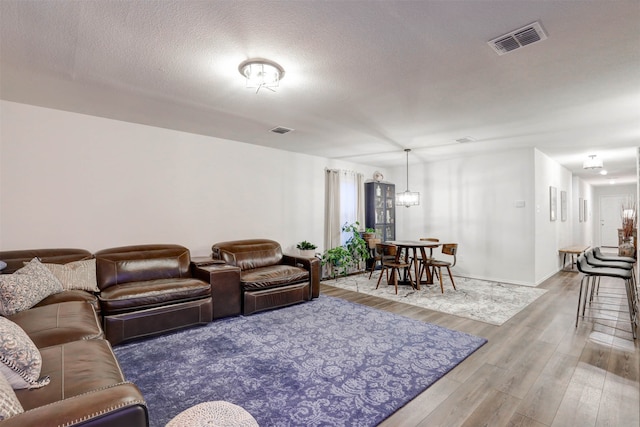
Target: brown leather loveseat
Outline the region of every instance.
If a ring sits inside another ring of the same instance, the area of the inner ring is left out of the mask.
[[[96,312],[97,299],[94,293],[84,290],[71,289],[50,295],[31,308],[6,316],[9,320],[20,327],[38,349],[41,360],[41,377],[49,377],[49,383],[40,388],[15,390],[15,394],[24,412],[18,413],[0,422],[1,427],[70,426],[122,426],[143,427],[148,426],[148,411],[142,395],[135,385],[126,381],[109,342],[105,340],[99,317]],[[0,259],[8,264],[2,273],[11,273],[23,267],[24,263],[37,256],[43,263],[63,264],[91,259],[91,253],[81,249],[44,249],[40,250],[0,251]]]
[[[320,268],[320,260],[316,258],[306,258],[283,254],[280,244],[276,241],[265,239],[251,239],[216,243],[212,247],[212,256],[214,260],[223,260],[227,267],[213,266],[209,268],[212,292],[216,293],[216,273],[225,272],[227,279],[227,302],[241,308],[242,314],[246,315],[265,310],[307,301],[319,296]],[[238,274],[229,274],[234,266]]]

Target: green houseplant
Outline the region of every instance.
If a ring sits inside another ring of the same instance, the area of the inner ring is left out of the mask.
[[[359,229],[360,224],[357,221],[353,223],[345,223],[342,228],[342,232],[350,233],[349,237],[344,245],[326,250],[322,256],[322,264],[331,266],[331,277],[335,278],[337,272],[346,277],[351,270],[360,270],[361,264],[369,258],[370,254],[367,241],[363,239],[361,232]]]
[[[305,240],[301,242],[297,243],[296,247],[300,252],[301,256],[310,257],[316,256],[315,255],[315,250],[317,247],[316,245]]]

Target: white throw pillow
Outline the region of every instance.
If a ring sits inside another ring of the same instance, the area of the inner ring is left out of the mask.
[[[49,377],[39,378],[42,366],[42,360],[40,352],[33,342],[22,328],[8,319],[0,316],[0,363],[0,373],[3,374],[13,389],[35,388],[39,388],[48,384],[50,380]]]
[[[36,257],[22,268],[18,270],[13,274],[0,274],[0,315],[9,316],[32,307],[39,302],[48,296],[63,291],[62,284]]]
[[[70,290],[77,289],[92,292],[99,292],[96,279],[96,261],[93,257],[92,259],[71,262],[63,265],[59,264],[46,263],[44,264],[54,275],[61,283],[64,290]]]

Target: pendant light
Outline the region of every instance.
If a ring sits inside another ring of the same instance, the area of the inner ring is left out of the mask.
[[[407,207],[419,205],[420,201],[420,192],[413,192],[409,191],[409,184],[408,186],[409,179],[409,175],[408,156],[411,149],[405,149],[406,157],[406,188],[405,192],[400,193],[396,193],[396,206],[403,206]]]

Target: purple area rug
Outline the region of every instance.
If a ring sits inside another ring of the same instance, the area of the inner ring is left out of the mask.
[[[114,350],[127,378],[140,388],[148,404],[151,427],[163,426],[178,413],[203,401],[224,400],[242,406],[263,426],[375,426],[431,385],[485,343],[485,339],[328,296],[322,296],[314,301],[258,314],[216,320],[208,325],[118,346]]]

